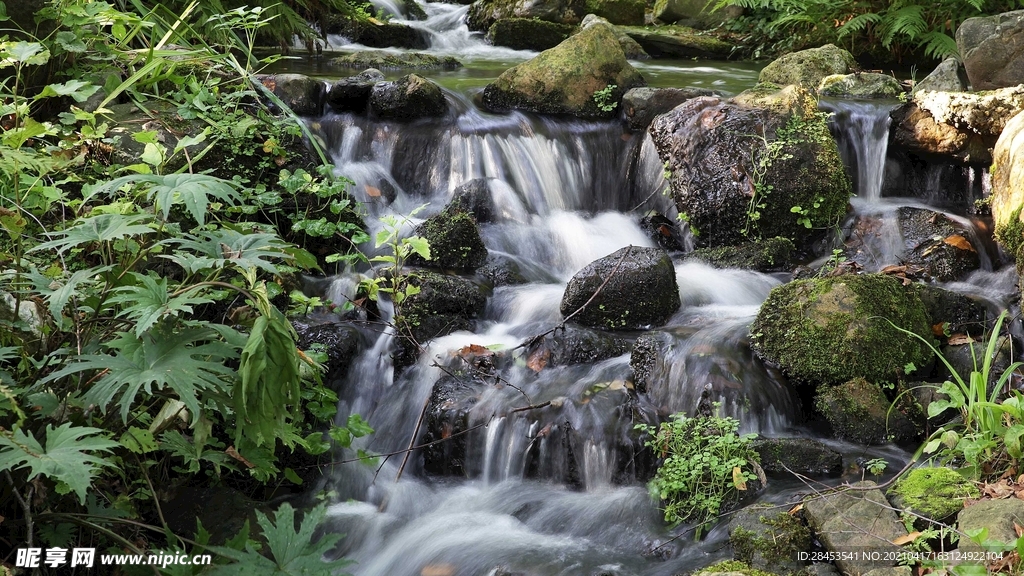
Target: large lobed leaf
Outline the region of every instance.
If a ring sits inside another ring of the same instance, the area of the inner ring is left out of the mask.
[[[127,184],[139,184],[148,185],[147,199],[153,202],[156,209],[161,211],[163,220],[167,220],[172,207],[177,204],[182,204],[201,227],[204,223],[209,207],[211,197],[233,206],[239,199],[236,183],[205,174],[174,174],[166,175],[144,174],[136,174],[118,178],[93,189],[91,193],[112,193]]]
[[[134,334],[140,337],[157,322],[166,316],[177,316],[183,312],[191,313],[194,305],[204,304],[214,302],[210,298],[190,295],[188,291],[173,297],[168,289],[168,282],[166,278],[157,278],[133,272],[131,274],[139,283],[115,289],[117,294],[110,299],[111,303],[127,305],[118,316],[125,316],[135,322]]]
[[[65,484],[79,496],[80,501],[84,503],[87,490],[90,486],[98,467],[112,465],[108,461],[89,452],[107,452],[119,443],[97,435],[105,432],[98,428],[74,426],[69,422],[55,428],[47,425],[45,447],[41,445],[31,433],[27,434],[21,429],[14,430],[10,435],[0,434],[0,471],[30,467],[29,480],[41,475]]]

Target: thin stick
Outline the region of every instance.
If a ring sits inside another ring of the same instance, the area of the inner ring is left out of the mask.
[[[33,489],[30,485],[27,491],[27,500],[20,494],[15,485],[12,477],[9,471],[5,470],[5,475],[12,488],[11,491],[22,508],[25,515],[26,527],[27,530],[26,545],[29,549],[33,547],[33,539],[34,523],[32,515],[30,502],[32,497]]]
[[[410,439],[408,447],[405,452],[402,462],[396,476],[395,482],[397,483],[401,477],[410,455],[412,452],[428,407],[432,393],[427,395],[422,408],[413,433]]]

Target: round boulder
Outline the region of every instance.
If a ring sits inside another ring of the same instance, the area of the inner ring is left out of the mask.
[[[570,36],[574,30],[573,25],[562,24],[527,18],[503,18],[494,22],[487,31],[486,38],[492,45],[506,47],[518,50],[528,50],[541,51],[553,48]]]
[[[602,90],[609,90],[603,99],[606,104],[617,104],[628,89],[645,85],[643,77],[628,62],[615,34],[606,26],[592,26],[552,48],[506,71],[484,89],[482,102],[485,108],[497,112],[515,109],[546,114],[567,114],[585,118],[608,118],[614,114],[614,107],[600,106],[595,95]]]
[[[339,112],[353,112],[362,113],[367,109],[372,89],[374,85],[385,80],[383,73],[376,69],[370,68],[356,75],[336,81],[329,90],[326,97],[326,103],[333,110]]]
[[[968,80],[962,63],[956,58],[950,57],[941,62],[929,75],[913,86],[912,93],[916,93],[920,91],[951,91],[955,92],[968,90]]]
[[[837,74],[848,74],[858,67],[856,61],[849,51],[830,44],[821,47],[804,50],[784,55],[770,63],[760,72],[758,81],[780,85],[796,84],[808,90],[815,90],[826,76]]]
[[[487,31],[497,20],[505,18],[515,18],[536,19],[561,24],[578,24],[583,16],[587,13],[585,0],[476,0],[469,9],[466,20],[468,28],[472,31]]]
[[[859,98],[895,98],[904,92],[897,78],[890,75],[875,73],[862,72],[851,74],[840,74],[830,75],[823,78],[817,88],[817,92],[821,96]]]
[[[1021,249],[1024,245],[1024,180],[1024,112],[1019,112],[1009,121],[996,143],[993,151],[991,208],[995,227],[996,238],[1010,254],[1021,260]]]
[[[712,96],[713,92],[707,89],[695,88],[663,88],[641,87],[632,89],[623,94],[622,105],[630,130],[636,132],[646,130],[656,116],[668,112],[677,106],[690,99],[700,96]]]
[[[924,306],[918,294],[894,277],[877,274],[865,274],[793,281],[774,288],[762,305],[751,328],[754,349],[765,360],[780,367],[784,373],[802,383],[838,384],[860,376],[876,381],[893,381],[909,362],[921,367],[931,358],[931,351],[925,343],[894,328],[892,324],[929,340],[932,334]]]
[[[488,252],[481,238],[477,224],[471,213],[457,204],[453,203],[440,213],[429,218],[417,227],[415,233],[426,239],[430,247],[431,257],[430,261],[424,261],[417,255],[412,255],[409,260],[411,264],[447,269],[469,271],[479,268],[487,260]]]
[[[1024,83],[1024,9],[995,15],[967,19],[958,28],[956,34],[956,43],[974,90],[987,90],[1018,85]]]
[[[324,100],[325,88],[324,82],[301,74],[275,74],[259,76],[261,83],[278,97],[296,114],[302,116],[318,116],[322,113]]]
[[[569,281],[560,306],[563,315],[568,316],[582,308],[573,318],[575,322],[588,326],[613,330],[632,330],[662,325],[681,305],[673,264],[667,254],[657,248],[642,248],[629,246],[588,264]]]
[[[372,87],[369,101],[372,112],[381,119],[407,121],[428,117],[444,116],[448,108],[443,91],[438,85],[429,80],[414,74],[410,74],[392,82],[379,82]]]

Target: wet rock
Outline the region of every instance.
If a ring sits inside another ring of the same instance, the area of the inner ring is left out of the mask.
[[[823,78],[817,88],[817,92],[821,96],[861,98],[895,98],[904,93],[903,89],[898,80],[892,76],[883,74],[863,72],[849,74],[840,74],[830,75]]]
[[[477,270],[477,275],[486,283],[493,287],[527,284],[528,280],[523,274],[517,262],[513,259],[507,256],[489,253],[486,260]]]
[[[968,80],[965,69],[959,59],[951,57],[944,60],[926,77],[914,85],[912,93],[923,91],[933,91],[960,92],[968,89]]]
[[[762,69],[758,78],[759,82],[776,84],[781,86],[796,84],[810,91],[816,90],[826,76],[837,74],[849,74],[857,68],[856,60],[848,51],[830,44],[821,47],[809,49],[787,54],[775,60]]]
[[[945,345],[940,350],[944,357],[954,370],[965,382],[969,382],[969,376],[973,371],[981,372],[985,358],[987,347],[987,340],[981,340],[965,344]],[[1010,365],[1013,357],[1011,344],[1009,340],[1003,338],[992,361],[988,384],[989,392],[994,384]],[[952,378],[948,367],[941,365],[940,374]]]
[[[704,89],[692,89],[639,87],[631,89],[624,94],[621,102],[630,130],[637,132],[646,130],[656,116],[668,112],[683,102],[699,96],[712,96],[714,92]]]
[[[909,566],[896,566],[894,567],[877,568],[864,573],[863,576],[914,576],[914,570]]]
[[[793,472],[811,477],[835,477],[843,474],[842,455],[819,441],[807,438],[756,438],[752,444],[753,449],[759,454],[761,466],[767,474],[783,477],[791,477]]]
[[[947,329],[950,334],[968,334],[974,336],[981,336],[985,333],[987,310],[983,305],[965,295],[928,284],[914,283],[913,287],[917,292],[923,303],[934,334],[937,324],[940,329]]]
[[[373,86],[370,97],[370,109],[379,118],[389,120],[408,121],[428,117],[442,117],[447,111],[448,107],[443,91],[436,83],[414,74],[410,74],[392,82],[381,82]]]
[[[593,97],[595,93],[614,85],[607,101],[617,103],[628,89],[646,84],[642,76],[628,63],[615,35],[605,26],[592,26],[549,50],[506,71],[483,90],[483,106],[492,111],[522,110],[548,114],[568,114],[585,118],[608,118],[615,112],[602,110]]]
[[[315,345],[320,345],[328,358],[325,367],[327,372],[326,380],[344,376],[352,362],[363,347],[364,340],[359,330],[349,324],[333,321],[329,318],[320,318],[312,316],[297,318],[292,318],[291,322],[295,329],[298,336],[297,345],[301,350],[308,350]]]
[[[424,344],[430,339],[446,335],[459,330],[471,330],[475,325],[475,320],[484,310],[486,298],[480,286],[467,279],[426,270],[417,270],[410,277],[410,282],[420,288],[420,292],[404,302],[401,311],[407,322],[408,328],[415,342],[405,338],[398,339],[393,356],[394,366],[401,367],[412,365],[420,352],[415,343]]]
[[[458,208],[471,214],[478,223],[486,223],[492,221],[495,205],[489,187],[490,178],[478,178],[469,181],[457,187],[453,190],[450,206]]]
[[[262,75],[258,77],[261,83],[271,91],[287,105],[292,111],[301,116],[320,116],[323,109],[325,90],[323,81],[300,74],[275,74],[273,75]]]
[[[743,11],[740,7],[728,6],[714,11],[710,8],[716,3],[708,0],[655,0],[653,8],[653,17],[660,22],[671,23],[682,21],[703,28],[712,28],[740,15]]]
[[[576,30],[574,26],[567,24],[561,24],[528,18],[503,18],[494,22],[487,31],[486,38],[490,43],[496,46],[502,46],[518,50],[527,50],[542,51],[556,46],[571,35]]]
[[[828,551],[845,551],[858,550],[860,554],[842,557],[834,562],[841,572],[851,574],[863,574],[874,569],[895,566],[901,548],[891,543],[897,538],[908,535],[906,530],[880,490],[872,489],[876,484],[868,480],[852,485],[858,489],[807,498],[804,502],[804,513],[812,529]],[[868,561],[871,555],[864,552],[878,552],[880,557],[891,557],[891,561]]]
[[[953,469],[942,467],[923,467],[912,470],[898,481],[888,492],[889,497],[895,507],[923,517],[915,520],[915,524],[920,530],[931,526],[930,520],[938,523],[951,524],[955,517],[964,507],[964,499],[980,497],[979,491],[974,485]]]
[[[920,408],[909,398],[893,406],[880,387],[862,378],[855,378],[841,385],[821,387],[815,401],[815,408],[829,423],[836,438],[867,445],[875,445],[891,442],[904,443],[918,438],[923,428],[924,416]],[[908,397],[904,395],[901,400]]]
[[[903,148],[921,154],[948,157],[960,162],[987,165],[993,161],[992,149],[1010,119],[1024,109],[1024,85],[984,92],[916,92],[908,103],[894,110],[891,114],[890,146]]]
[[[674,340],[671,335],[663,332],[648,331],[640,335],[635,342],[630,359],[630,367],[633,371],[634,385],[639,393],[645,393],[653,388],[655,377],[665,352],[672,344]]]
[[[416,228],[415,234],[426,239],[430,245],[431,259],[426,262],[417,255],[412,255],[409,260],[410,264],[451,270],[472,271],[481,266],[486,260],[488,252],[481,238],[477,224],[472,214],[453,202],[440,213],[430,217]]]
[[[991,16],[968,18],[959,27],[956,32],[956,43],[974,90],[979,91],[1014,86],[1024,83],[1024,9]]]
[[[427,445],[422,451],[424,470],[428,474],[448,476],[469,476],[470,471],[466,463],[467,444],[470,412],[488,386],[477,378],[464,374],[444,375],[433,386],[424,419],[425,433],[420,443]]]
[[[485,32],[497,21],[504,18],[513,18],[536,19],[561,24],[578,24],[587,12],[585,0],[476,0],[470,8],[467,14],[467,25],[471,31]]]
[[[429,43],[424,32],[408,25],[390,22],[382,22],[358,21],[353,19],[346,21],[346,25],[336,32],[346,37],[353,43],[373,48],[386,48],[425,49],[429,47]],[[327,33],[333,33],[329,29]]]
[[[374,85],[385,80],[383,73],[376,69],[370,68],[356,75],[336,81],[329,90],[326,97],[326,103],[333,110],[339,112],[351,112],[362,113],[366,111],[368,106],[371,92]]]
[[[661,325],[681,306],[674,268],[668,255],[656,248],[626,247],[591,263],[575,274],[568,284],[560,306],[562,314],[567,316],[583,308],[572,320],[582,325],[613,330],[629,330]]]
[[[585,4],[587,13],[603,18],[616,25],[644,25],[645,4],[643,0],[586,0]]]
[[[675,222],[670,220],[660,213],[656,211],[651,211],[642,218],[639,223],[640,227],[649,237],[663,248],[670,251],[684,251],[684,244],[682,234]]]
[[[1024,255],[1020,252],[1024,244],[1024,188],[1024,111],[1015,115],[1006,125],[994,147],[991,171],[992,188],[991,197],[991,209],[995,227],[996,238],[1006,251],[1017,258],[1018,262],[1024,261]]]
[[[761,85],[728,102],[714,97],[694,97],[654,120],[649,129],[660,157],[671,173],[670,181],[672,197],[680,213],[686,215],[699,245],[714,247],[739,244],[754,238],[787,237],[799,248],[804,248],[821,234],[820,230],[837,221],[846,212],[852,188],[836,144],[823,118],[817,115],[814,99],[806,92],[793,86],[783,90]],[[779,130],[789,130],[797,136],[786,139],[780,151],[763,171],[753,150],[766,149],[765,141],[752,134],[764,134],[768,142],[777,141]],[[805,207],[812,227],[808,228],[800,215],[791,209],[795,206]],[[756,218],[751,212],[751,199],[760,189],[763,201],[756,203]]]
[[[729,560],[716,563],[692,573],[692,576],[765,576],[765,571],[756,570],[743,562],[735,560]]]
[[[646,53],[656,58],[683,58],[726,59],[733,52],[734,46],[715,37],[702,34],[690,27],[675,25],[670,26],[659,26],[650,28],[638,26],[628,27],[622,26],[617,29],[625,33],[640,45]]]
[[[645,60],[650,59],[650,55],[634,40],[627,34],[621,31],[620,27],[614,26],[606,19],[593,14],[588,14],[580,24],[580,31],[590,28],[592,26],[606,26],[615,34],[624,53],[626,58],[630,60]]]
[[[728,527],[730,543],[733,549],[734,558],[758,570],[765,570],[778,574],[798,573],[804,565],[797,560],[797,554],[811,549],[812,541],[810,530],[797,518],[788,514],[785,510],[771,505],[761,504],[753,504],[734,513]]]
[[[716,248],[702,248],[695,250],[688,255],[687,259],[696,259],[718,268],[736,268],[754,270],[762,272],[772,272],[787,271],[792,269],[792,258],[795,248],[793,242],[787,238],[777,237],[740,244],[736,246],[724,246]]]
[[[965,508],[959,512],[957,520],[957,529],[961,532],[966,533],[982,529],[987,529],[987,538],[994,541],[1008,544],[1012,544],[1018,540],[1015,525],[1024,525],[1024,502],[1016,498],[998,500],[988,500],[975,503]],[[958,544],[958,549],[965,552],[975,552],[983,550],[981,545],[968,538],[961,538]]]
[[[333,66],[355,68],[360,69],[371,68],[381,70],[411,69],[430,70],[445,69],[449,70],[462,67],[461,62],[450,56],[439,57],[428,54],[412,52],[395,53],[375,50],[364,50],[333,58],[328,63]]]
[[[909,361],[923,366],[933,354],[924,343],[893,328],[888,321],[930,340],[932,334],[924,306],[916,291],[906,287],[896,278],[879,274],[856,275],[849,274],[827,278],[798,280],[774,288],[762,305],[751,328],[753,349],[765,360],[780,367],[785,373],[798,382],[836,384],[860,377],[880,382],[895,380]]]
[[[633,344],[630,340],[607,333],[578,326],[568,325],[563,329],[559,330],[527,349],[527,356],[538,365],[549,367],[593,363],[623,355],[631,350]]]

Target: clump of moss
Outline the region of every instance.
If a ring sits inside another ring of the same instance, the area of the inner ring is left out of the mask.
[[[924,423],[923,412],[909,394],[902,394],[894,407],[880,387],[862,378],[855,378],[839,386],[823,386],[815,401],[816,410],[823,415],[832,427],[835,437],[863,444],[881,444],[892,441],[904,442],[916,439],[922,431],[917,423]]]
[[[760,531],[752,530],[742,527],[737,527],[730,533],[730,541],[736,559],[750,566],[766,569],[776,573],[794,572],[796,553],[810,549],[812,542],[810,530],[798,519],[783,511],[773,516],[760,516],[760,523],[765,529]]]
[[[880,274],[866,274],[794,281],[774,288],[762,305],[751,329],[754,348],[762,358],[776,365],[799,383],[837,384],[859,377],[878,382],[895,380],[910,362],[922,366],[931,356],[931,351],[925,343],[898,330],[892,324],[928,339],[932,337],[924,306],[917,292],[904,287],[898,279]]]
[[[410,264],[457,270],[474,270],[482,265],[486,260],[488,252],[480,236],[477,224],[472,215],[461,207],[452,205],[448,207],[440,213],[427,219],[416,229],[416,234],[426,239],[430,247],[431,257],[430,261],[424,261],[417,256],[410,257]]]
[[[939,522],[947,521],[963,509],[964,499],[979,497],[979,491],[977,487],[954,470],[940,467],[934,468],[915,468],[889,490],[889,495],[895,505],[900,508]]]
[[[690,254],[691,258],[697,259],[717,268],[737,268],[755,270],[763,272],[772,272],[790,269],[795,246],[790,239],[783,237],[775,237],[734,246],[725,246],[714,248],[702,248],[695,250]]]
[[[769,572],[755,569],[742,562],[734,560],[727,560],[707,567],[695,573],[693,576],[710,576],[718,574],[741,574],[745,576],[777,576]]]

